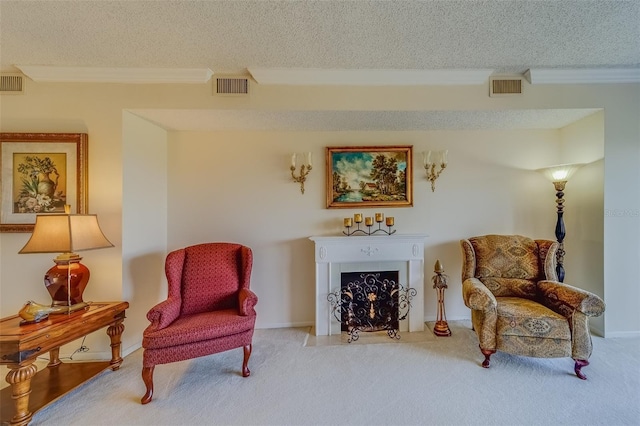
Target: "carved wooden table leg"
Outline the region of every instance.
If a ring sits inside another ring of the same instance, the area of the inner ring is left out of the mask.
[[[15,407],[15,414],[9,423],[12,425],[27,425],[34,414],[29,411],[29,396],[31,392],[31,378],[37,373],[37,367],[33,365],[34,359],[24,361],[22,364],[13,364],[7,365],[10,369],[6,377],[6,381],[11,385],[12,393],[12,397]]]
[[[61,364],[61,362],[59,358],[59,351],[60,347],[53,349],[49,352],[50,356],[49,362],[47,365],[48,369],[49,368],[55,367]]]
[[[114,324],[108,327],[107,332],[110,338],[111,342],[112,358],[110,362],[112,371],[118,370],[123,361],[121,354],[121,336],[124,330],[123,319],[121,319]]]

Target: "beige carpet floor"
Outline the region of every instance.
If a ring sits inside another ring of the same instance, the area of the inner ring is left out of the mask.
[[[384,339],[379,343],[353,344],[313,341],[306,328],[256,330],[250,366],[253,374],[248,378],[241,377],[242,349],[183,362],[157,366],[155,372],[155,394],[152,402],[144,407],[139,401],[145,390],[140,377],[142,353],[138,350],[126,358],[120,370],[105,372],[36,414],[32,425],[405,425],[640,425],[640,339],[594,338],[594,351],[590,366],[584,368],[588,381],[579,380],[572,371],[573,363],[571,359],[536,359],[498,353],[493,356],[491,369],[483,369],[475,335],[466,322],[449,322],[453,333],[451,337],[424,336],[422,341]]]

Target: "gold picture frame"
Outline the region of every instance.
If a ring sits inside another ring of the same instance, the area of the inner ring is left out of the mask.
[[[37,214],[47,214],[64,213],[64,205],[70,205],[72,214],[88,214],[88,135],[84,133],[0,133],[0,163],[2,167],[2,192],[0,208],[0,232],[32,232]]]
[[[346,147],[326,147],[326,156],[327,173],[326,180],[327,208],[405,207],[413,206],[412,167],[412,146],[407,145],[399,146],[368,146]]]

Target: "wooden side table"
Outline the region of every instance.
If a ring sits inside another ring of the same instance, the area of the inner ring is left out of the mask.
[[[27,425],[35,412],[51,403],[86,381],[109,368],[116,371],[123,361],[121,354],[121,337],[124,327],[125,311],[129,305],[127,301],[91,303],[87,308],[68,314],[60,314],[50,315],[48,319],[36,324],[20,325],[21,318],[16,315],[0,319],[0,363],[11,368],[5,379],[11,386],[1,390],[1,419],[3,424],[20,425]],[[59,347],[107,326],[107,333],[111,341],[112,359],[108,361],[63,363],[59,358]],[[49,351],[49,362],[47,367],[38,372],[34,360]]]

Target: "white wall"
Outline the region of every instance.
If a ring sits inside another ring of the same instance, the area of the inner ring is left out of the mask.
[[[640,123],[640,84],[634,86],[635,90],[624,91],[626,85],[622,85],[612,92],[612,96],[617,96],[630,102],[612,104],[610,108],[605,108],[605,137],[604,194],[605,198],[604,239],[604,298],[607,305],[607,312],[605,316],[605,336],[615,337],[640,334],[640,310],[637,305],[640,300],[640,287],[637,283],[637,279],[640,275]]]
[[[604,297],[605,292],[604,275],[604,204],[604,112],[599,112],[561,130],[561,152],[560,163],[586,163],[576,173],[566,185],[564,193],[564,217],[566,229],[564,244],[566,253],[564,264],[566,273],[565,282],[587,290]],[[605,325],[605,315],[590,320],[591,327],[598,335],[604,335]],[[552,199],[555,190],[550,182],[548,199]]]
[[[122,163],[121,159],[122,137],[122,108],[114,108],[115,100],[126,92],[125,87],[117,85],[94,92],[86,85],[37,85],[32,82],[26,82],[26,95],[0,96],[0,129],[4,132],[89,133],[89,176],[88,181],[89,195],[88,204],[89,212],[97,214],[101,229],[115,247],[106,249],[82,252],[83,262],[90,270],[91,276],[83,297],[85,301],[121,300],[123,291],[121,246],[122,186]],[[41,303],[50,303],[51,299],[43,283],[43,275],[53,264],[54,254],[18,255],[18,251],[24,246],[30,235],[26,233],[1,233],[0,238],[0,313],[3,317],[16,314],[26,301],[31,300]],[[85,344],[90,352],[75,354],[74,359],[110,358],[109,339],[105,331],[99,331],[87,337]],[[61,357],[69,356],[79,345],[79,341],[62,347],[60,353]]]
[[[233,241],[248,245],[254,249],[254,267],[252,287],[259,297],[257,326],[313,325],[314,311],[314,247],[308,237],[314,235],[338,235],[342,230],[342,219],[360,211],[369,216],[378,211],[395,218],[397,233],[427,233],[426,262],[425,314],[428,319],[436,319],[436,295],[430,284],[436,258],[441,260],[450,278],[449,289],[446,296],[448,319],[469,318],[469,312],[461,298],[461,262],[459,239],[486,233],[518,233],[535,237],[554,239],[555,214],[538,201],[546,198],[553,206],[553,195],[548,192],[550,184],[533,169],[555,162],[560,144],[559,130],[524,130],[520,131],[361,132],[173,132],[169,144],[169,249],[209,241]],[[414,208],[325,209],[326,191],[325,146],[351,146],[413,144],[414,156]],[[433,194],[422,167],[420,152],[430,149],[449,149],[449,165],[437,181]],[[316,160],[302,196],[298,184],[292,182],[289,169],[290,153],[310,151]]]
[[[431,235],[427,252],[427,278],[435,258],[440,257],[452,281],[459,279],[458,237],[487,232],[523,232],[552,238],[555,221],[553,198],[548,181],[530,170],[557,162],[562,150],[535,151],[534,139],[541,135],[547,144],[564,139],[554,131],[486,132],[326,132],[238,134],[171,132],[166,136],[146,128],[144,141],[128,135],[128,118],[123,119],[123,111],[150,108],[297,110],[414,110],[580,108],[604,108],[604,182],[605,212],[623,212],[604,216],[604,260],[596,259],[604,264],[605,335],[640,334],[640,289],[635,282],[640,272],[640,202],[640,182],[640,84],[527,86],[526,95],[512,98],[489,98],[485,87],[355,88],[254,86],[249,99],[212,97],[210,85],[38,84],[28,81],[26,95],[1,96],[0,129],[4,132],[85,132],[89,134],[89,211],[98,215],[103,231],[117,247],[87,252],[85,262],[93,274],[85,294],[88,300],[111,300],[138,296],[135,261],[145,249],[158,265],[165,231],[168,249],[203,239],[230,239],[250,242],[257,254],[256,268],[267,277],[255,276],[255,286],[260,291],[259,322],[264,326],[305,323],[314,317],[306,286],[312,271],[313,250],[307,236],[340,232],[340,218],[354,211],[325,210],[323,168],[313,170],[304,197],[288,176],[287,154],[311,150],[319,163],[324,145],[411,143],[419,150],[449,148],[451,160],[433,194],[415,169],[415,208],[393,209],[401,232],[427,231]],[[1,233],[0,238],[0,307],[3,317],[17,312],[26,300],[48,301],[42,278],[53,255],[17,255],[29,235]],[[142,223],[139,212],[122,206],[136,195],[123,186],[123,177],[132,171],[124,156],[140,158],[144,150],[156,148],[150,168],[156,173],[161,169],[164,145],[167,150],[167,227],[162,229],[160,217],[152,230],[138,235],[128,232]],[[178,192],[189,183],[184,176],[205,180],[220,167],[230,173],[189,199]],[[146,279],[153,282],[148,299],[135,301],[138,314],[155,304],[164,284],[161,272],[149,270]],[[453,282],[447,292],[447,314],[452,318],[468,314],[459,304],[459,290]],[[147,322],[136,314],[126,320],[125,341],[130,345]],[[100,354],[108,352],[108,339],[102,332],[90,351]],[[202,225],[227,220],[227,226],[212,225],[209,233],[200,232]],[[567,220],[568,239],[577,234],[578,227]],[[434,294],[426,288],[427,306],[435,307]],[[230,185],[251,193],[251,199],[229,189]],[[186,164],[193,160],[203,167],[192,171]],[[567,207],[584,208],[567,197]],[[491,149],[494,138],[502,150]],[[567,144],[573,155],[581,149]],[[143,150],[128,145],[143,142]],[[207,159],[199,153],[203,150],[211,154]],[[154,238],[146,247],[143,238]]]
[[[122,246],[123,282],[129,283],[123,289],[122,299],[128,301],[130,306],[127,312],[126,331],[123,335],[123,352],[127,353],[139,347],[141,342],[140,336],[147,324],[146,314],[152,304],[166,298],[167,290],[164,272],[164,260],[166,255],[167,231],[167,132],[160,128],[128,112],[123,112],[123,212]]]

